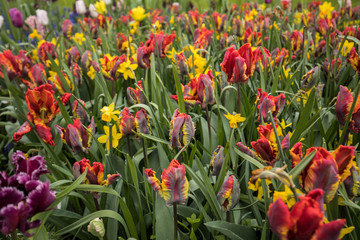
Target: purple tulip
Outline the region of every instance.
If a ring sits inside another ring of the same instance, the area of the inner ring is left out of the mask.
[[[273,1],[271,0],[265,0],[266,5],[267,4],[269,4]]]
[[[12,22],[14,26],[19,28],[23,27],[23,16],[21,12],[16,8],[12,8],[9,10],[9,14]]]
[[[18,151],[13,154],[11,163],[14,165],[14,175],[8,177],[5,172],[0,172],[0,232],[3,234],[9,234],[18,229],[27,237],[32,236],[28,232],[28,230],[39,226],[42,223],[38,220],[31,222],[27,221],[30,219],[36,214],[45,210],[53,203],[56,198],[54,192],[50,190],[50,186],[48,180],[44,183],[39,180],[40,175],[50,172],[46,168],[45,159],[41,156],[36,156],[28,158],[23,152]]]

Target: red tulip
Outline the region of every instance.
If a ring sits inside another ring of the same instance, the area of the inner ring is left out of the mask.
[[[133,129],[135,130],[135,119],[133,115],[132,115],[127,107],[125,107],[121,112],[118,119],[117,124],[121,133],[123,137],[127,136],[131,134]]]
[[[298,202],[289,210],[286,204],[280,198],[274,203],[270,205],[268,213],[269,225],[276,236],[282,240],[318,239],[316,240],[325,239],[334,240],[338,239],[341,230],[345,224],[345,219],[335,220],[325,224],[323,223],[324,219],[324,214],[322,208],[322,203],[324,192],[320,189],[315,189],[308,193],[307,196],[300,196],[300,201]]]
[[[182,148],[190,142],[194,136],[195,130],[194,124],[192,120],[191,116],[184,113],[180,113],[178,109],[176,109],[174,114],[170,123],[170,137],[171,147],[176,148],[174,147],[181,148]]]
[[[345,125],[350,109],[353,103],[354,99],[353,95],[350,93],[348,89],[343,86],[340,86],[340,90],[337,97],[336,108],[336,113],[337,119],[340,125]],[[359,133],[360,127],[360,96],[359,96],[356,103],[347,129],[355,133]]]
[[[285,105],[285,95],[282,93],[276,97],[268,95],[267,93],[262,91],[263,90],[259,88],[257,91],[257,100],[259,101],[258,106],[258,113],[259,115],[258,120],[260,123],[261,119],[261,115],[265,122],[270,122],[271,120],[269,114],[270,111],[274,119],[277,119],[277,117],[282,111]]]

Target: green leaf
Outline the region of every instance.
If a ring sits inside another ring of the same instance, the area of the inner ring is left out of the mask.
[[[204,223],[205,226],[211,230],[215,230],[225,235],[231,239],[236,240],[256,239],[256,235],[255,231],[251,228],[237,224],[227,222],[223,221],[214,221],[210,222]]]
[[[173,73],[175,81],[177,94],[178,98],[178,102],[179,110],[181,113],[185,113],[185,105],[184,101],[183,94],[179,77],[178,75],[176,66],[173,64],[172,63],[173,67]]]
[[[316,152],[316,151],[317,150],[313,151],[307,156],[300,161],[289,173],[290,176],[292,176],[292,179],[295,180],[299,174],[303,171],[313,158],[315,156]]]
[[[124,227],[127,236],[130,237],[129,231],[125,222],[121,215],[111,210],[102,210],[95,212],[85,216],[79,220],[56,232],[55,234],[58,235],[63,235],[79,228],[96,218],[102,218],[107,217],[115,219]]]
[[[258,168],[264,168],[264,165],[257,160],[242,152],[236,148],[234,148],[235,153],[236,153],[240,156],[254,165]]]
[[[157,197],[155,201],[155,209],[156,229],[156,239],[169,239],[169,236],[173,236],[174,234],[174,229],[173,224],[174,222],[173,215],[171,212],[170,208],[166,206],[165,202],[159,197]]]

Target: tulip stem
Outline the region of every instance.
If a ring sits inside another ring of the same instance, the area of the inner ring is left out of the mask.
[[[226,211],[226,221],[229,222],[230,222],[230,211]]]
[[[208,109],[208,107],[206,107],[206,115],[208,126],[209,137],[210,145],[210,149],[212,149],[212,143],[211,130],[211,126],[210,117]]]
[[[173,205],[174,221],[174,240],[177,240],[177,206],[175,202]]]
[[[238,113],[241,114],[241,83],[238,83]]]
[[[95,205],[97,211],[100,211],[100,209],[98,201],[95,197],[94,195],[93,197]]]
[[[145,140],[143,137],[142,142],[142,143],[144,158],[144,164],[145,168],[148,168],[147,154],[146,143],[145,145]]]
[[[130,136],[127,136],[127,141],[128,149],[128,153],[130,157],[132,156],[131,152],[130,143]]]

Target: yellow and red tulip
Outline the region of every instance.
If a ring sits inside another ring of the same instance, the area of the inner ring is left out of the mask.
[[[156,178],[155,173],[152,169],[145,169],[144,173],[147,180],[152,186],[155,191],[162,197],[168,206],[175,204],[180,204],[184,205],[188,197],[189,183],[186,177],[186,169],[184,165],[180,164],[177,160],[173,159],[170,163],[168,168],[163,170],[161,180],[161,182]]]
[[[38,56],[42,63],[45,64],[46,64],[49,59],[48,55],[46,54],[49,54],[52,58],[54,61],[57,57],[57,55],[55,50],[55,46],[53,43],[44,41],[40,46],[38,50]]]
[[[131,134],[133,129],[135,130],[135,119],[134,117],[127,107],[125,107],[120,113],[117,123],[119,130],[120,133],[123,137],[128,136]]]
[[[48,124],[53,120],[59,111],[58,103],[55,103],[54,92],[50,84],[44,84],[32,90],[30,88],[27,92],[25,98],[29,111],[27,115],[27,119],[34,124],[36,131],[43,140],[53,146],[55,145],[52,139],[51,129]],[[23,136],[31,130],[31,125],[26,121],[14,135],[13,138],[16,142],[20,140]],[[68,101],[72,94],[64,94],[61,100],[64,105]]]
[[[353,47],[350,52],[349,58],[348,59],[353,69],[359,74],[360,74],[360,58],[357,53],[354,47]]]
[[[340,86],[340,90],[337,97],[336,108],[336,113],[337,119],[340,125],[345,125],[346,121],[347,118],[354,100],[354,98],[352,94],[346,87],[342,86]],[[348,129],[349,130],[357,134],[360,130],[360,97],[358,97],[356,104],[349,122]]]
[[[264,92],[259,88],[257,91],[257,100],[259,101],[258,106],[258,111],[259,117],[258,115],[258,120],[260,123],[262,117],[265,122],[270,122],[271,120],[269,115],[269,111],[275,120],[277,117],[282,111],[285,105],[285,95],[282,93],[277,96],[271,96]]]
[[[170,137],[171,147],[174,148],[182,148],[189,143],[190,143],[195,133],[195,129],[194,124],[190,115],[184,113],[180,113],[178,109],[176,109],[170,123]]]
[[[135,121],[134,119],[136,131],[139,133],[146,134],[150,134],[151,132],[151,128],[149,118],[147,115],[145,110],[144,109],[140,109],[140,110],[136,112],[135,117]]]
[[[214,30],[209,30],[205,27],[202,27],[200,31],[199,28],[195,29],[194,36],[194,47],[197,48],[207,49],[210,44],[212,40],[212,37]]]
[[[91,134],[94,134],[95,128],[95,126],[94,117],[92,117],[90,125],[88,126],[88,130],[84,127],[79,119],[77,119],[73,120],[73,124],[69,124],[65,132],[64,136],[66,143],[76,154],[81,153],[87,153],[90,146],[91,140]]]
[[[224,151],[224,147],[223,147],[219,145],[215,150],[213,153],[209,166],[210,170],[212,174],[213,175],[218,176],[222,167],[225,158]]]
[[[324,223],[323,203],[324,191],[320,189],[314,189],[305,196],[300,196],[300,201],[294,204],[290,211],[287,206],[280,198],[275,202],[270,205],[268,213],[269,224],[274,234],[281,240],[290,240],[311,239],[315,240],[326,239],[338,239],[341,230],[345,225],[345,219],[334,220],[328,223]]]
[[[222,210],[227,211],[229,211],[236,206],[236,205],[239,201],[240,197],[240,188],[239,183],[235,176],[234,175],[230,175],[230,176],[226,178],[217,195],[217,199],[221,206]]]
[[[83,158],[83,159],[79,161],[74,163],[73,168],[73,174],[75,179],[76,179],[85,171],[87,167],[87,170],[88,168],[86,177],[84,181],[85,184],[91,184],[102,185],[107,186],[113,183],[120,175],[121,174],[109,174],[107,175],[107,179],[104,179],[104,167],[102,163],[98,162],[93,162],[92,165],[89,159]]]
[[[142,81],[138,81],[137,85],[138,83],[139,88],[133,89],[135,88],[129,87],[127,89],[127,98],[131,105],[132,104],[144,104],[146,101],[143,91],[142,85]]]

